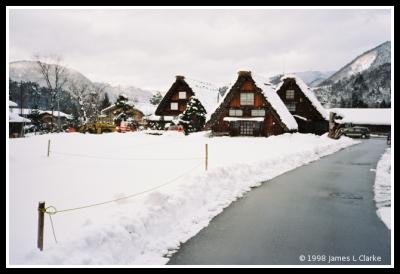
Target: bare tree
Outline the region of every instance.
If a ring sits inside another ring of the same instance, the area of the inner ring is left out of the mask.
[[[52,116],[51,121],[51,131],[53,131],[54,123],[54,115],[55,103],[57,94],[61,91],[64,85],[66,84],[67,80],[65,67],[60,65],[61,61],[61,57],[52,57],[49,62],[45,62],[41,61],[41,57],[37,55],[35,58],[39,67],[39,71],[41,74],[51,94],[51,112]]]
[[[90,121],[94,122],[97,118],[100,113],[101,109],[102,98],[104,97],[104,91],[106,87],[106,85],[100,84],[101,85],[96,85],[92,86],[89,97],[88,112],[88,117]]]
[[[89,90],[89,86],[85,83],[79,83],[76,81],[69,81],[69,89],[71,93],[72,98],[74,99],[79,107],[79,114],[80,118],[82,118],[81,122],[83,122],[83,123],[87,121],[87,113],[88,97],[90,92]]]

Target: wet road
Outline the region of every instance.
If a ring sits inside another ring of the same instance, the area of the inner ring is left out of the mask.
[[[390,232],[376,214],[373,189],[375,173],[369,169],[375,169],[377,162],[387,146],[384,139],[369,139],[320,160],[277,177],[250,191],[242,198],[232,204],[211,221],[209,225],[188,241],[171,257],[169,264],[210,265],[218,264],[227,265],[318,264],[390,264]]]

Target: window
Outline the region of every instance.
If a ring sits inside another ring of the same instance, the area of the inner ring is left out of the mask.
[[[265,116],[265,110],[263,109],[255,109],[251,110],[251,116]]]
[[[178,103],[174,102],[173,103],[172,102],[170,106],[171,110],[178,110]]]
[[[240,109],[230,109],[229,112],[229,116],[241,116],[243,115],[243,111]]]
[[[179,99],[186,99],[186,92],[184,91],[180,92],[179,93]]]
[[[296,111],[296,104],[294,103],[287,103],[286,106],[289,111],[292,112]]]
[[[286,90],[286,99],[294,99],[294,90]]]
[[[240,104],[243,105],[254,105],[254,93],[241,93],[240,96]]]

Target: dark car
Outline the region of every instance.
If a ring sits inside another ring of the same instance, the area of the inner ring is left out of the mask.
[[[343,132],[343,136],[344,135],[348,137],[359,138],[370,138],[370,132],[368,128],[367,127],[353,126],[355,127],[350,127],[344,128]]]

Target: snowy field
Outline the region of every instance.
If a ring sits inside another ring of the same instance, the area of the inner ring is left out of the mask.
[[[166,264],[170,254],[204,227],[227,206],[246,192],[266,181],[292,169],[319,159],[358,142],[346,137],[336,140],[310,134],[287,134],[265,138],[241,137],[224,137],[208,138],[206,133],[193,134],[189,136],[173,133],[161,136],[153,136],[139,132],[122,134],[114,133],[99,135],[72,133],[36,136],[9,140],[9,260],[13,264]],[[45,214],[44,252],[39,252],[36,247],[37,231],[37,207],[39,201],[45,201],[47,206],[54,206],[59,211],[126,197],[118,201],[79,210],[60,212],[52,216],[58,244],[53,237],[49,216]],[[207,142],[209,151],[208,172],[205,171],[205,146]],[[46,156],[49,138],[51,142],[50,158]]]
[[[391,229],[391,148],[388,148],[382,156],[377,165],[375,183],[374,187],[375,191],[375,199],[378,210],[377,209],[377,214],[389,229]]]

